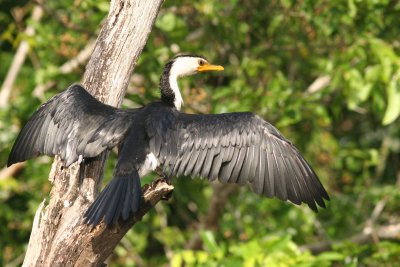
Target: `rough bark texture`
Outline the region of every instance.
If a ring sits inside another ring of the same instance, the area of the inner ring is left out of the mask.
[[[30,239],[23,266],[102,266],[104,261],[111,253],[125,233],[153,206],[165,195],[172,191],[174,187],[162,182],[158,183],[143,190],[145,199],[141,205],[140,211],[125,222],[121,222],[112,228],[108,228],[101,224],[93,229],[87,225],[83,224],[83,214],[98,194],[107,153],[85,163],[81,167],[76,163],[67,169],[62,167],[62,162],[56,159],[53,164],[49,179],[53,184],[48,204],[45,199],[37,211],[34,220]],[[135,0],[113,0],[111,4],[110,11],[97,40],[92,56],[86,68],[83,84],[94,96],[106,103],[116,106],[120,106],[138,57],[142,51],[160,8],[162,0],[145,1]]]

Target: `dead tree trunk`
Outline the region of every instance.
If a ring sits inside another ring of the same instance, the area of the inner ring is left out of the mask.
[[[56,159],[53,165],[49,178],[53,185],[48,203],[44,200],[37,211],[34,220],[30,239],[23,266],[101,266],[127,231],[153,206],[159,201],[162,196],[172,191],[173,187],[164,183],[160,183],[143,189],[145,200],[141,205],[140,211],[125,222],[119,224],[112,228],[106,228],[103,223],[93,229],[83,223],[83,214],[98,193],[100,186],[104,163],[107,157],[107,152],[80,168],[76,163],[67,169],[63,169],[61,163]],[[92,56],[86,68],[83,84],[94,96],[106,103],[117,106],[121,104],[130,77],[138,57],[142,51],[160,8],[162,0],[143,1],[139,0],[112,0],[109,14],[98,37]]]

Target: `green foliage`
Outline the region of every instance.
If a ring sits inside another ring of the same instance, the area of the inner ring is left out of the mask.
[[[290,235],[269,235],[261,237],[257,237],[248,242],[240,242],[228,247],[218,245],[212,233],[207,231],[201,233],[202,240],[204,245],[204,251],[181,250],[174,253],[174,256],[171,261],[171,266],[175,267],[182,266],[244,266],[248,267],[259,266],[270,266],[274,267],[285,266],[331,266],[334,262],[343,261],[345,256],[336,252],[327,252],[314,256],[307,252],[302,253],[295,243],[291,239]]]
[[[202,54],[215,63],[225,65],[224,73],[199,75],[181,82],[186,113],[213,113],[251,110],[276,125],[300,150],[315,169],[332,198],[327,209],[315,214],[306,208],[263,198],[251,193],[248,188],[240,188],[230,195],[217,224],[209,228],[204,226],[213,192],[208,182],[182,177],[174,181],[175,189],[172,199],[167,203],[161,203],[126,235],[111,260],[113,266],[156,266],[168,263],[172,266],[301,266],[395,266],[400,254],[399,241],[381,240],[373,243],[353,244],[348,238],[361,233],[377,204],[383,201],[386,205],[375,222],[378,226],[399,222],[400,194],[398,189],[400,158],[400,56],[398,36],[400,3],[388,0],[344,1],[244,1],[236,0],[216,1],[208,0],[200,1],[174,0],[164,4],[136,68],[123,106],[129,107],[158,99],[158,82],[163,66],[170,57],[180,52]],[[99,31],[101,22],[107,14],[109,0],[45,1],[45,14],[40,22],[34,23],[29,19],[33,4],[26,1],[0,2],[0,47],[0,77],[5,77],[20,41],[27,40],[31,46],[29,55],[14,86],[9,106],[0,110],[0,162],[5,165],[11,145],[19,130],[39,104],[81,77],[84,70],[83,66],[65,75],[58,67],[76,56]],[[51,160],[47,158],[29,161],[22,172],[12,177],[0,178],[0,197],[2,205],[0,213],[0,262],[11,262],[25,251],[34,214],[39,203],[48,196],[51,186],[47,180]],[[316,255],[300,249],[304,245],[327,240],[342,240],[329,251]],[[33,87],[55,80],[57,84],[38,99],[32,95]],[[27,25],[34,25],[37,34],[29,38],[21,30]],[[16,22],[10,11],[19,6],[22,18]],[[107,179],[111,176],[115,156],[111,156],[106,172]],[[147,183],[156,177],[151,175],[142,181]],[[316,87],[310,86],[315,80],[321,83]],[[193,246],[198,239],[203,246]]]

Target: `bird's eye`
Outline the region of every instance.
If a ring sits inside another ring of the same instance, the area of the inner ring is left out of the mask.
[[[199,60],[199,65],[201,66],[205,65],[205,61],[203,60]]]

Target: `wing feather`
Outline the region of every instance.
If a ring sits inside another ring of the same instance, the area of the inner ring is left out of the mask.
[[[250,170],[252,166],[253,157],[254,149],[253,147],[246,146],[246,156],[245,154],[243,165],[238,178],[238,184],[245,184],[249,176]]]
[[[192,173],[192,175],[196,176],[200,174],[200,169],[201,171],[204,162],[207,155],[208,149],[207,150],[205,146],[204,148],[201,149],[197,160],[196,163],[195,167]]]
[[[186,167],[184,174],[186,176],[192,173],[192,171],[196,163],[198,157],[200,153],[200,150],[193,148],[192,151],[192,153],[190,153],[190,159],[187,166]]]
[[[200,176],[203,177],[208,177],[210,172],[212,163],[215,156],[217,155],[215,151],[216,150],[215,147],[211,146],[208,150],[206,156],[206,160],[205,158],[204,162]],[[211,141],[210,143],[212,143]]]
[[[248,147],[241,147],[239,150],[237,159],[235,164],[231,175],[231,179],[228,181],[231,183],[236,183],[241,184],[241,183],[238,178],[239,178],[240,171],[242,170],[242,166],[243,166],[246,154],[247,148]]]
[[[236,183],[240,184],[248,183],[254,192],[270,197],[276,197],[282,200],[288,200],[296,204],[307,203],[310,208],[317,210],[316,204],[325,208],[324,199],[329,201],[329,197],[315,173],[291,142],[284,138],[277,129],[257,116],[250,113],[235,113],[212,115],[194,115],[170,111],[164,116],[159,115],[146,124],[148,136],[150,140],[150,150],[156,155],[161,165],[168,165],[172,175],[188,175],[204,177],[212,181],[218,178],[222,182]]]
[[[130,126],[130,120],[134,111],[122,111],[108,105],[101,103],[88,93],[82,86],[75,84],[52,98],[38,109],[33,115],[21,131],[16,140],[9,156],[8,166],[43,154],[51,156],[58,154],[64,162],[67,167],[78,159],[79,155],[86,157],[92,157],[96,156],[106,149],[110,149],[120,142]]]
[[[213,181],[217,179],[219,175],[221,168],[221,167],[223,160],[223,156],[222,154],[218,154],[215,158],[212,164],[212,165],[209,176],[208,176],[210,181]]]
[[[233,153],[231,159],[221,170],[220,177],[219,177],[222,182],[229,182],[232,172],[237,160],[239,153],[239,148],[235,147],[233,147]],[[235,182],[237,181],[233,181],[233,178],[232,181]]]

